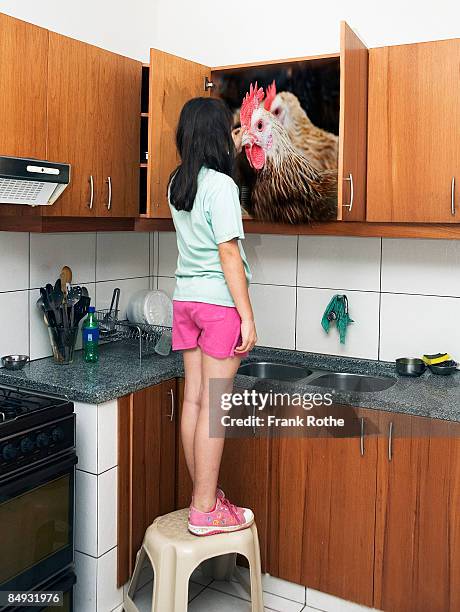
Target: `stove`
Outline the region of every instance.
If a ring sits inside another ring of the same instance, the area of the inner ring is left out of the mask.
[[[76,455],[75,450],[75,416],[72,402],[45,394],[0,385],[0,541],[2,545],[2,554],[0,558],[0,591],[39,591],[46,584],[65,573],[73,573],[74,496]]]

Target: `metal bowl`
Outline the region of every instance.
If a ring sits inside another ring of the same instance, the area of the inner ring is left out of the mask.
[[[25,366],[29,359],[29,355],[8,355],[2,357],[1,360],[2,365],[7,369],[12,370],[20,370]]]
[[[422,359],[414,358],[400,358],[396,360],[396,370],[399,375],[404,376],[417,377],[424,373],[426,369],[426,365]]]
[[[452,360],[447,361],[437,364],[433,364],[429,366],[431,372],[437,375],[447,376],[452,374],[457,371],[457,363]]]

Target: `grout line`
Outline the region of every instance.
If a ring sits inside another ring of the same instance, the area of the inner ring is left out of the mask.
[[[299,237],[297,234],[296,251],[296,264],[295,287],[295,308],[294,331],[294,350],[297,350],[297,326],[298,304],[298,280],[299,258]]]
[[[97,477],[98,477],[118,467],[118,464],[115,465],[99,473],[95,473],[76,467],[76,471],[83,472],[83,473]]]
[[[97,557],[86,552],[79,550],[75,548],[74,550],[80,554],[84,555],[93,559],[98,560],[102,558],[104,556],[112,551],[117,548],[117,545],[115,545],[99,556]]]
[[[380,242],[380,256],[379,293],[378,318],[378,345],[377,358],[380,362],[381,346],[381,316],[382,294],[382,279],[383,257],[383,240],[381,237]]]

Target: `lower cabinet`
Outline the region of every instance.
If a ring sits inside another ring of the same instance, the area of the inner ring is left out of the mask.
[[[335,430],[322,429],[307,437],[267,437],[257,430],[253,437],[226,439],[219,483],[234,503],[251,507],[255,513],[259,533],[263,571],[286,580],[387,612],[458,612],[460,605],[458,578],[460,574],[460,423],[344,406],[332,406],[324,414],[347,419],[348,427],[340,438]],[[130,576],[145,530],[157,516],[190,505],[192,487],[180,441],[180,419],[184,388],[182,379],[173,379],[119,399],[118,520],[118,585],[124,584]]]
[[[378,413],[370,410],[355,410],[349,407],[332,407],[323,412],[339,418],[347,415],[352,437],[333,437],[334,432],[323,429],[317,432],[309,431],[309,437],[280,437],[272,439],[271,476],[270,530],[268,572],[281,578],[372,607],[373,601],[373,582],[377,441],[375,436],[366,435],[366,430],[375,429],[374,421]]]
[[[146,528],[151,524],[156,517],[174,510],[175,506],[176,438],[176,380],[172,379],[119,399],[118,438],[118,572],[117,581],[119,587],[128,580],[134,568],[135,556],[141,545]]]
[[[375,567],[375,607],[390,612],[457,612],[460,608],[460,424],[451,422],[381,412],[380,417],[380,436],[378,442],[378,482],[376,506]]]

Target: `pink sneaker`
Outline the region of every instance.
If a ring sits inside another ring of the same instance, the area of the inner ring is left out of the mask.
[[[214,509],[209,512],[202,512],[191,506],[189,511],[188,528],[191,533],[198,536],[204,536],[236,531],[244,529],[252,525],[254,521],[254,513],[249,509],[235,506],[225,498],[217,497]]]

